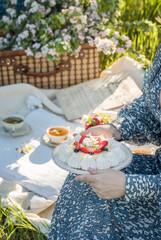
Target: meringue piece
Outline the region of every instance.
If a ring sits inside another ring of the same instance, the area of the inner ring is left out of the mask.
[[[81,161],[81,168],[84,170],[86,170],[90,167],[95,169],[96,167],[96,163],[94,159],[92,157],[88,156],[86,157],[82,160]]]
[[[69,152],[67,147],[69,146],[66,144],[61,144],[59,147],[59,160],[60,158],[63,163],[67,162],[70,158],[71,157],[71,153]]]
[[[73,168],[80,169],[81,167],[81,159],[75,152],[69,159],[67,162],[68,166],[72,167]]]
[[[109,169],[110,167],[110,163],[104,158],[100,156],[100,158],[99,156],[96,162],[97,164],[97,168],[101,170],[104,169]]]
[[[119,156],[117,151],[114,151],[110,152],[108,156],[105,158],[109,160],[108,161],[111,167],[114,167],[118,165],[120,161]]]

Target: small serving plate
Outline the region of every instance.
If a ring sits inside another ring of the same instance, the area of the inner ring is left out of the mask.
[[[2,124],[2,122],[0,122],[0,135],[11,137],[17,137],[21,136],[26,135],[29,133],[30,133],[31,129],[30,125],[25,122],[24,123],[22,127],[21,128],[14,131],[6,129]]]
[[[56,143],[50,140],[50,139],[47,134],[44,134],[42,138],[44,143],[49,146],[53,148],[54,148],[59,145],[67,141],[69,137],[68,137],[60,143]]]

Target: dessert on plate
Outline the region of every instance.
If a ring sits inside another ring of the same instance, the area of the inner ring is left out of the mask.
[[[56,163],[62,163],[69,167],[73,169],[86,170],[90,167],[97,169],[105,169],[114,168],[122,164],[126,163],[127,159],[131,159],[131,151],[127,148],[121,143],[116,141],[112,138],[110,139],[106,139],[102,136],[92,136],[91,134],[85,135],[81,135],[79,134],[73,138],[62,144],[54,151],[54,159]]]
[[[89,115],[85,116],[84,115],[85,121],[85,128],[86,130],[91,127],[98,125],[102,125],[107,124],[107,123],[115,118],[116,118],[116,113],[106,112],[101,112],[103,113],[99,113],[95,114],[93,113]]]

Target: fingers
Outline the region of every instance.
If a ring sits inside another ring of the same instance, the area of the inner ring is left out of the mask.
[[[85,174],[83,175],[79,175],[75,177],[75,180],[78,181],[83,181],[89,184],[95,183],[95,176],[89,175],[90,174]]]
[[[102,170],[95,169],[91,168],[88,168],[88,172],[92,175],[103,173],[107,171],[108,171],[108,169]]]
[[[79,134],[83,135],[86,135],[92,132],[92,130],[90,129],[83,131]]]
[[[85,130],[79,133],[81,135],[86,135],[90,133],[91,133],[91,136],[93,131],[92,129],[88,129],[86,130]],[[77,134],[78,136],[78,133],[73,133],[74,138]]]

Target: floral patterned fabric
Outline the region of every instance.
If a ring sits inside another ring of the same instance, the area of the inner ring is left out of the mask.
[[[129,166],[122,170],[126,175],[126,196],[117,199],[105,200],[100,198],[94,193],[89,185],[83,182],[78,182],[74,181],[75,174],[69,174],[62,188],[52,217],[48,240],[65,240],[69,239],[94,240],[106,240],[137,239],[156,240],[161,239],[161,147],[156,152],[155,156],[150,155],[136,154],[133,155],[133,160]],[[161,44],[157,53],[145,87],[143,90],[143,95],[132,103],[125,106],[119,113],[117,119],[111,122],[115,127],[121,131],[122,135],[122,140],[133,142],[139,145],[149,142],[161,146],[161,109],[159,109],[159,92],[161,88]]]

